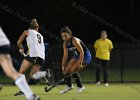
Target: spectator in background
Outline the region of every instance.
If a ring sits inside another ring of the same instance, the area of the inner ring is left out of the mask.
[[[103,74],[104,84],[105,86],[109,86],[108,83],[108,74],[107,69],[109,64],[111,49],[112,51],[113,47],[111,40],[110,41],[107,37],[107,31],[101,31],[101,38],[97,40],[96,41],[94,45],[95,50],[96,54],[96,63],[102,67],[103,68],[96,67],[96,85],[100,85],[100,72],[101,70],[99,69],[103,69]]]

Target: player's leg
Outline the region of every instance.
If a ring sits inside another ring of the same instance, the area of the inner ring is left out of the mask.
[[[100,69],[97,65],[96,68],[96,85],[100,85],[100,74],[101,68]],[[102,61],[100,59],[96,58],[96,64],[100,65],[101,66],[102,66]]]
[[[82,84],[80,76],[78,72],[76,71],[79,71],[79,67],[78,69],[79,65],[78,62],[77,64],[78,60],[74,58],[72,58],[73,62],[74,62],[72,66],[69,68],[71,68],[70,71],[72,74],[73,79],[74,79],[77,85],[77,92],[81,92],[85,90],[85,88]]]
[[[36,57],[34,63],[34,67],[33,65],[32,69],[30,73],[30,77],[29,75],[30,79],[30,81],[32,81],[36,82],[36,80],[37,80],[44,77],[46,80],[45,76],[46,77],[47,72],[45,71],[40,71],[40,70],[44,63],[44,60],[42,58],[38,57]]]
[[[76,62],[72,65],[74,66],[71,66],[70,71],[70,73],[74,73],[79,71],[88,65],[84,64],[83,63],[82,68],[80,65],[78,61],[78,60],[75,59]]]
[[[32,68],[30,74],[29,74],[29,81],[28,82],[29,84],[37,84],[38,81],[38,79],[43,78],[36,75],[38,71],[39,72],[40,68],[42,67],[39,64],[34,64],[34,66]],[[37,76],[35,78],[33,77],[34,74]],[[42,74],[39,74],[41,76]],[[43,75],[45,75],[44,73]],[[45,76],[42,76],[45,77]],[[37,79],[37,78],[39,78]],[[36,74],[35,73],[36,73]],[[36,78],[37,77],[37,78]]]
[[[65,77],[65,79],[67,86],[64,90],[60,91],[61,94],[65,93],[73,89],[73,86],[71,82],[71,75],[69,76],[66,75],[70,74],[70,70],[71,66],[73,66],[76,61],[75,59],[71,59],[68,63],[64,70],[63,74],[65,74],[63,75],[68,77]]]
[[[79,60],[79,56],[74,56],[73,59],[75,59],[75,63],[73,65],[70,70],[70,74],[71,73],[77,72],[84,68],[89,64],[90,64],[91,60],[91,56],[90,51],[87,51],[84,55],[84,60],[82,65],[83,66],[79,65],[78,58]]]
[[[17,73],[13,67],[11,60],[11,58],[9,54],[0,54],[0,63],[6,75],[13,80],[16,80],[20,74],[17,75]]]
[[[33,63],[28,61],[25,59],[24,59],[22,63],[20,68],[19,73],[23,74],[31,67]]]
[[[36,72],[32,72],[31,70],[30,74],[30,78],[31,76],[32,78],[37,80],[41,78],[43,78],[46,82],[46,83],[50,85],[50,82],[48,81],[50,77],[51,76],[49,71],[47,70],[45,71],[39,70]],[[40,67],[41,69],[44,69],[42,68],[41,67],[44,67],[42,66],[46,65],[46,59],[44,64],[44,62],[43,59],[39,58],[38,58],[36,62],[39,66],[40,64]]]
[[[103,69],[104,67],[103,74],[104,84],[105,86],[109,86],[108,83],[108,63],[109,65],[108,60],[103,60]]]
[[[7,76],[14,80],[15,80],[15,84],[20,88],[20,90],[24,92],[27,99],[29,99],[33,100],[33,98],[38,98],[37,100],[39,100],[39,98],[37,95],[34,95],[32,91],[27,83],[24,75],[17,73],[13,67],[11,60],[11,58],[9,54],[1,54],[0,57],[0,64],[1,64],[4,71]]]
[[[70,74],[71,73],[73,78],[75,81],[77,85],[78,89],[77,91],[79,92],[83,92],[81,91],[85,90],[85,88],[82,84],[81,79],[79,73],[76,72],[80,69],[77,68],[79,67],[78,60],[74,58],[71,59],[72,63],[73,64],[69,64],[70,66],[69,65],[70,70]]]
[[[32,65],[33,64],[32,61],[29,60],[32,60],[28,55],[23,61],[20,68],[19,72],[20,74],[24,74]],[[24,95],[23,91],[20,91],[16,93],[13,95],[16,96]]]
[[[32,75],[33,77],[33,74],[39,71],[41,67],[39,64],[35,64],[32,69],[29,75],[30,78],[33,78]]]
[[[88,65],[91,61],[91,55],[89,51],[87,51],[84,55],[84,61],[82,67],[79,66],[78,59],[72,58],[75,59],[75,63],[74,63],[72,67],[71,65],[71,73],[73,73],[75,74],[72,75],[72,76],[76,83],[78,88],[77,91],[77,92],[81,92],[85,90],[85,88],[82,84],[79,73],[78,74],[77,71],[79,71]],[[77,73],[75,73],[73,72],[75,72]],[[80,67],[80,68],[79,69],[79,67]]]
[[[81,80],[80,76],[78,72],[77,72],[73,74],[72,75],[72,76],[75,81],[77,85],[77,92],[79,92],[79,93],[85,90],[85,88],[82,83]]]

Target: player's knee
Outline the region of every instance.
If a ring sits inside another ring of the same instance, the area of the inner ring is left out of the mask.
[[[20,74],[24,74],[26,70],[21,66],[20,70],[19,71]]]
[[[64,71],[63,74],[66,75],[70,73],[70,71],[66,70],[68,71]]]
[[[6,76],[12,79],[14,79],[14,77],[16,73],[12,72],[14,71],[8,71],[10,72],[6,73]]]
[[[72,76],[74,79],[78,79],[76,78],[80,77],[79,73],[76,73],[72,74]]]
[[[72,75],[73,79],[76,80],[80,78],[80,77],[79,73],[75,73],[73,74]]]
[[[70,73],[74,73],[79,70],[78,69],[78,68],[71,68],[70,71]]]
[[[11,78],[11,73],[6,73],[6,76],[10,78]]]

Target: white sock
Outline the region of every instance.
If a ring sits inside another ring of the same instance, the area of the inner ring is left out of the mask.
[[[29,98],[33,95],[33,93],[27,82],[25,78],[25,75],[22,75],[16,79],[15,82],[15,83],[19,88],[25,95],[28,99]]]

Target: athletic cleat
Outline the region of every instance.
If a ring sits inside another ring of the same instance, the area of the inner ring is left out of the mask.
[[[77,92],[79,93],[83,92],[86,88],[84,86],[82,87],[78,87]]]
[[[97,82],[96,85],[99,86],[100,84],[100,82]]]
[[[40,97],[38,95],[34,94],[29,98],[26,100],[40,100]]]
[[[107,87],[110,85],[107,83],[103,84]]]
[[[45,75],[47,74],[46,71],[39,71],[35,73],[34,73],[32,77],[35,79],[39,79],[47,76]]]
[[[58,93],[62,94],[66,93],[74,88],[73,85],[70,87],[67,86],[64,90],[63,90]]]
[[[25,96],[23,92],[21,91],[17,92],[19,93],[14,94],[14,96]]]

